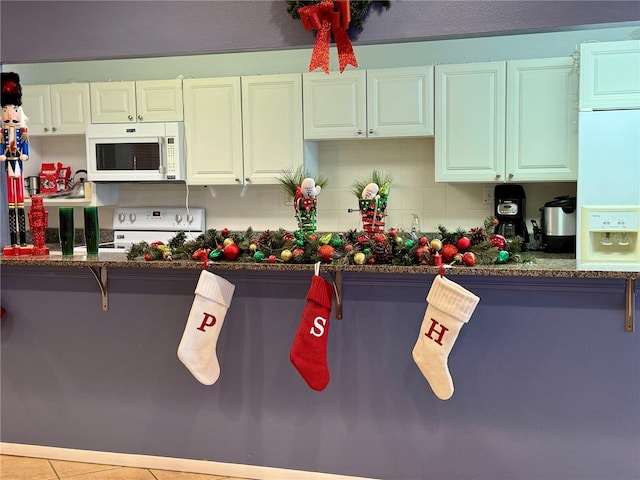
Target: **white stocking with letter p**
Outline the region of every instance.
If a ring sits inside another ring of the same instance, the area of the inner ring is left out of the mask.
[[[220,367],[217,356],[216,349],[218,338],[223,325],[227,310],[231,303],[235,287],[232,283],[221,277],[202,269],[195,292],[195,298],[191,308],[184,332],[178,348],[178,356],[180,360],[200,383],[207,385],[212,385],[217,381],[220,375]]]

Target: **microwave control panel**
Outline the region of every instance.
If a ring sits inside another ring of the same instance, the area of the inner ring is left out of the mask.
[[[169,180],[173,180],[177,178],[177,171],[175,149],[175,137],[166,137],[166,178]]]

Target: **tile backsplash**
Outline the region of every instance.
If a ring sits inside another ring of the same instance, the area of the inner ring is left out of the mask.
[[[344,231],[361,227],[356,198],[350,191],[353,182],[370,176],[373,169],[393,174],[387,212],[387,225],[409,229],[413,213],[419,216],[422,231],[435,231],[439,223],[451,230],[461,227],[466,229],[481,225],[486,217],[493,214],[493,204],[483,204],[483,188],[492,184],[472,183],[434,183],[434,138],[417,138],[413,139],[374,139],[319,142],[319,173],[330,181],[318,197],[318,231]],[[180,206],[203,207],[207,210],[206,228],[243,230],[250,226],[255,230],[283,228],[292,230],[296,228],[293,206],[286,204],[287,197],[280,186],[249,185],[245,190],[238,186],[203,187],[180,184],[121,184],[119,190],[119,205],[124,206]],[[52,146],[44,143],[33,148],[29,168],[38,170],[42,161],[59,161],[72,166],[73,171],[84,167],[84,137],[67,137],[67,141]],[[576,194],[576,183],[533,183],[524,185],[527,197],[527,222],[531,231],[530,219],[540,220],[539,208],[555,196]],[[111,228],[114,207],[101,207],[100,222],[102,228]],[[50,226],[55,226],[57,215],[50,215]],[[50,151],[55,146],[55,157]]]

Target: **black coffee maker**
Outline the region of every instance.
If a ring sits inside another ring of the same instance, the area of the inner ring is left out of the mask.
[[[529,242],[529,234],[527,229],[525,220],[526,208],[526,197],[524,189],[521,185],[509,184],[495,185],[494,193],[495,215],[498,222],[494,233],[499,234],[505,237],[510,242],[518,236],[522,238],[525,244]]]

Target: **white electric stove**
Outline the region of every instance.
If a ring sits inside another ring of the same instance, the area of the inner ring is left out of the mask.
[[[114,234],[114,248],[119,249],[129,249],[132,244],[144,241],[149,243],[160,241],[166,244],[180,231],[184,231],[188,240],[192,240],[205,232],[205,210],[201,208],[169,207],[119,207],[114,210],[113,224]]]

